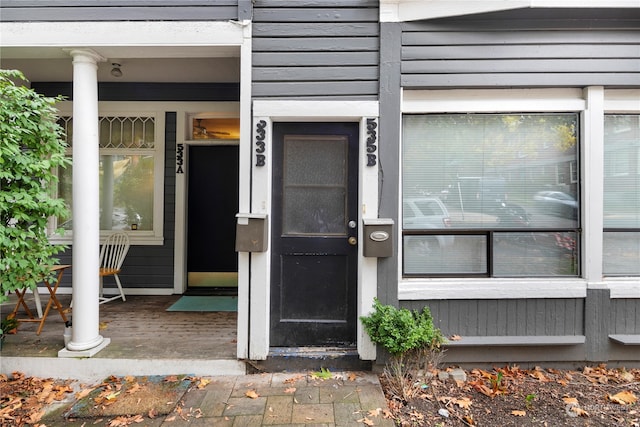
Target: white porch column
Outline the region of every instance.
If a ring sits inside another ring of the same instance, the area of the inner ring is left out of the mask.
[[[59,357],[90,357],[106,346],[110,342],[99,334],[99,169],[99,146],[97,62],[105,60],[100,55],[88,49],[74,49],[69,52],[73,58],[73,200],[72,295],[73,300],[72,323],[72,337],[66,348],[59,352]]]

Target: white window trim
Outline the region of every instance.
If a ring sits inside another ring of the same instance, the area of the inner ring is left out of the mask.
[[[588,187],[602,181],[601,172],[599,176],[581,177],[583,197],[582,252],[583,278],[486,278],[478,279],[402,278],[401,262],[398,267],[398,296],[400,300],[458,299],[553,298],[585,298],[587,288],[603,285],[601,264],[602,254],[602,190],[587,191]],[[494,112],[498,113],[521,112],[580,112],[582,127],[580,147],[582,168],[587,161],[591,165],[600,161],[598,169],[602,171],[602,155],[597,155],[598,148],[602,149],[602,87],[583,89],[578,89],[423,90],[402,91],[401,114]],[[628,97],[636,95],[637,90],[631,93],[612,91],[609,97],[611,103],[628,108],[634,101]],[[592,236],[599,238],[601,244],[585,243]],[[401,233],[398,234],[399,259],[402,259]],[[399,170],[402,170],[402,159],[399,155]],[[585,126],[589,126],[592,133],[585,131]],[[399,206],[403,192],[399,191]]]
[[[164,241],[164,177],[165,155],[165,112],[169,110],[166,103],[140,102],[105,102],[99,102],[99,113],[100,117],[109,116],[124,116],[134,117],[143,116],[154,117],[155,122],[154,159],[154,183],[153,230],[148,231],[140,230],[136,231],[126,230],[132,245],[162,245]],[[63,237],[52,233],[50,240],[55,243],[61,243],[72,246],[72,232],[66,232]],[[56,104],[61,116],[72,116],[72,102],[65,101]],[[116,149],[101,149],[101,152],[122,152]],[[101,230],[101,241],[110,232]],[[149,149],[144,149],[143,152],[149,152]],[[136,150],[130,150],[134,155]]]

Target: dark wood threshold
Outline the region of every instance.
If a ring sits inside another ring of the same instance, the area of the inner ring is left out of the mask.
[[[248,365],[248,373],[265,372],[302,371],[319,371],[323,368],[328,369],[332,372],[341,371],[370,371],[372,368],[372,361],[360,360],[356,347],[272,347],[266,360],[262,361],[246,361]]]

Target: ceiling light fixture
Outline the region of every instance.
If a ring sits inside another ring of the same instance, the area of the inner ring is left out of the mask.
[[[120,70],[121,64],[119,63],[116,62],[112,63],[112,65],[113,67],[110,73],[111,73],[111,75],[118,78],[122,76],[123,74],[121,68]]]

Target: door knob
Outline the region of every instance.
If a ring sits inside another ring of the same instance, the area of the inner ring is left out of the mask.
[[[356,237],[349,237],[348,239],[348,243],[353,246],[354,246],[357,244],[357,240]]]

